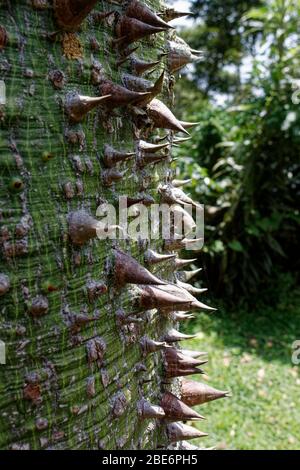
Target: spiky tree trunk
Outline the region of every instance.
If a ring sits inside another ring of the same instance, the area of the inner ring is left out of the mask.
[[[0,339],[6,346],[6,365],[0,365],[0,449],[96,449],[137,448],[154,449],[199,433],[171,422],[182,419],[198,419],[199,415],[169,394],[167,390],[188,395],[187,399],[197,404],[197,395],[213,397],[188,385],[181,391],[177,376],[198,372],[196,366],[202,362],[170,349],[165,352],[153,352],[179,340],[170,311],[180,303],[184,310],[199,306],[194,298],[181,287],[160,286],[162,279],[173,280],[174,263],[156,265],[158,256],[147,250],[146,258],[153,274],[142,267],[146,248],[161,251],[162,241],[150,244],[119,241],[119,249],[112,249],[112,242],[97,240],[95,213],[100,202],[116,203],[119,194],[147,204],[156,199],[158,181],[169,182],[170,144],[163,149],[151,148],[139,139],[147,139],[154,143],[154,136],[167,133],[154,128],[169,128],[166,142],[172,142],[173,131],[183,131],[186,123],[181,123],[154,98],[159,91],[167,100],[171,82],[169,74],[161,75],[168,61],[161,53],[165,47],[169,29],[160,16],[155,18],[145,7],[146,3],[153,10],[162,10],[161,1],[129,2],[54,0],[1,0],[0,5],[0,78],[6,85],[6,103],[1,105],[0,162],[0,212],[1,236],[0,281],[1,322]],[[158,81],[154,87],[121,74],[125,72],[136,75],[155,68],[150,78]],[[178,60],[170,48],[169,61],[171,71],[178,68]],[[141,310],[163,306],[167,312],[148,311],[146,315]],[[137,307],[139,314],[127,320],[125,316]],[[185,52],[181,64],[188,62],[190,52]],[[131,50],[139,44],[135,58]],[[168,342],[152,343],[163,339]]]

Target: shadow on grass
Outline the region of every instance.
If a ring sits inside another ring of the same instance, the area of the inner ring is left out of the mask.
[[[215,340],[218,345],[222,343],[225,350],[226,347],[235,349],[236,354],[241,354],[244,352],[254,353],[269,362],[276,361],[292,366],[291,360],[292,352],[292,345],[295,340],[300,340],[300,288],[295,288],[291,289],[286,289],[276,306],[266,305],[258,305],[257,309],[250,312],[246,309],[240,308],[237,310],[219,305],[218,311],[213,314],[198,313],[197,318],[182,326],[186,332],[190,332],[197,333],[201,329],[203,333],[208,335],[215,334]]]

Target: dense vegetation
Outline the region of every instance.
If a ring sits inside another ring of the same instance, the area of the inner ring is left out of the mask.
[[[177,103],[178,111],[184,109],[189,116],[200,123],[192,138],[192,145],[180,147],[180,172],[193,178],[189,191],[206,205],[206,245],[200,261],[206,265],[212,289],[219,295],[235,302],[245,300],[255,306],[258,294],[270,300],[270,288],[275,282],[279,272],[291,271],[296,278],[300,260],[294,255],[297,251],[300,217],[298,204],[300,189],[299,161],[300,141],[300,108],[299,103],[300,75],[299,42],[300,0],[235,1],[231,2],[196,0],[191,5],[198,22],[184,32],[185,40],[195,48],[204,50],[204,59],[186,72],[185,85],[180,84],[180,99]],[[276,301],[278,292],[273,288],[271,297]],[[192,113],[188,101],[193,103]]]

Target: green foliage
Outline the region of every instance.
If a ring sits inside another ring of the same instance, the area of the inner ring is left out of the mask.
[[[193,178],[189,191],[206,205],[206,244],[203,255],[212,281],[212,288],[222,295],[226,295],[235,302],[242,297],[256,304],[255,294],[259,293],[283,270],[297,271],[300,264],[295,255],[297,251],[300,217],[297,199],[300,193],[300,107],[297,100],[294,87],[300,72],[300,63],[296,48],[289,47],[299,39],[299,14],[300,2],[290,0],[282,1],[272,0],[264,4],[261,8],[251,9],[240,18],[240,23],[260,32],[255,46],[265,51],[263,55],[253,59],[251,73],[232,98],[228,97],[225,107],[218,107],[198,94],[198,100],[194,102],[192,110],[196,121],[201,121],[193,137],[187,159],[187,147],[179,150],[181,172]],[[186,88],[181,87],[181,100],[185,100]],[[193,168],[191,162],[197,162]]]
[[[262,4],[262,0],[228,0],[225,2],[221,0],[192,0],[192,10],[197,18],[201,20],[197,28],[193,28],[185,34],[187,38],[194,48],[199,49],[204,49],[205,53],[205,62],[197,65],[195,76],[202,90],[207,93],[215,90],[227,93],[234,93],[239,86],[240,82],[240,73],[239,69],[243,56],[244,49],[251,48],[255,37],[257,33],[249,28],[248,25],[241,25],[241,19],[245,13],[251,8],[257,7]]]

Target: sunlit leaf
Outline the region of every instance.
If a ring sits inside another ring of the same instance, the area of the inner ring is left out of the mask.
[[[241,243],[237,240],[234,240],[230,242],[229,241],[228,246],[233,250],[239,252],[243,252],[244,250],[244,249]]]

